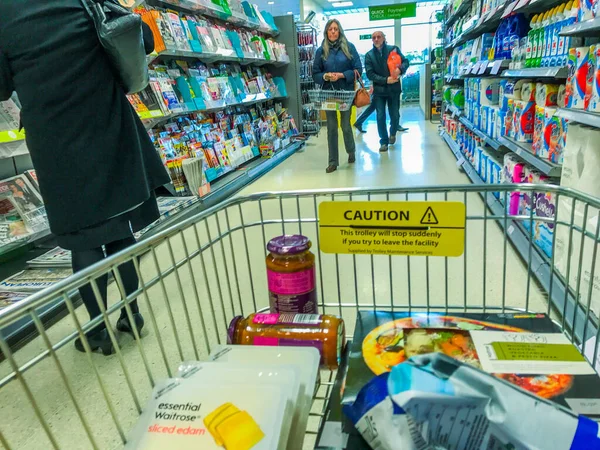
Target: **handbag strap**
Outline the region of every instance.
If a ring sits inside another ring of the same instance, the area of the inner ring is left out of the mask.
[[[357,69],[354,70],[355,77],[355,81],[358,81],[362,88],[364,89],[365,87],[364,83],[361,76],[360,75]]]

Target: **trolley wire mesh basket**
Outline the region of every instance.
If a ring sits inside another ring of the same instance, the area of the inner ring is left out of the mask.
[[[235,197],[151,237],[54,286],[0,312],[0,330],[27,318],[33,322],[40,336],[16,350],[0,331],[0,435],[0,447],[8,449],[87,448],[117,448],[131,440],[131,432],[158,382],[176,375],[178,366],[186,360],[206,361],[210,353],[225,341],[231,318],[270,308],[265,263],[265,248],[269,238],[283,234],[304,234],[314,243],[319,311],[323,314],[334,314],[344,319],[348,337],[352,336],[358,311],[443,312],[511,313],[527,311],[549,315],[594,367],[598,362],[600,339],[600,295],[596,295],[598,244],[600,240],[600,201],[572,190],[548,185],[472,185],[411,188],[331,190],[257,194],[247,197]],[[448,201],[464,203],[466,212],[464,254],[458,258],[443,257],[328,254],[320,251],[319,208],[322,202]],[[531,204],[538,194],[551,194],[557,207],[554,217],[535,216],[533,210],[517,217],[508,215],[505,206],[514,194],[526,194]],[[335,374],[325,370],[315,397],[304,448],[312,448],[324,417]],[[104,321],[117,354],[107,357],[91,352],[87,339],[83,339],[86,354],[77,353],[72,342]],[[147,324],[141,336],[136,331],[133,337],[115,332],[114,325],[123,307],[131,318],[133,301],[138,301]],[[91,322],[84,308],[78,308],[71,294],[83,286],[92,286],[102,314]],[[541,223],[553,225],[552,257],[543,256],[529,234]],[[53,326],[42,322],[40,311],[59,300],[63,299],[68,315]],[[108,289],[108,306],[102,305],[98,285],[110,273],[115,281]],[[124,282],[122,271],[132,265],[140,283],[134,290]]]
[[[308,91],[311,102],[314,103],[315,109],[327,111],[349,111],[353,104],[356,93],[356,91],[336,90],[314,89]]]

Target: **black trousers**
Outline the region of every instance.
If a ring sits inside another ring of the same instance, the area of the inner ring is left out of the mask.
[[[136,243],[135,239],[132,234],[130,238],[121,239],[93,249],[72,251],[72,266],[74,274],[102,260],[107,257],[117,253]],[[123,285],[126,294],[129,295],[137,289],[139,284],[139,280],[133,262],[130,261],[119,266],[118,269]],[[91,284],[87,284],[79,289],[83,302],[89,314],[91,320],[101,315],[101,311],[93,291]],[[97,279],[98,288],[104,307],[107,308],[107,286],[108,276],[104,275]],[[138,303],[136,299],[129,304],[133,313],[139,312]],[[103,323],[94,328],[93,332],[103,329],[106,325]],[[121,318],[126,317],[126,311],[124,307],[121,311]]]

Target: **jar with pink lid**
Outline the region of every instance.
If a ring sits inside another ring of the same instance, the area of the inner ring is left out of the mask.
[[[266,249],[270,252],[266,258],[268,286],[270,299],[270,309],[272,313],[289,313],[318,314],[316,286],[315,255],[310,251],[312,244],[307,237],[300,235],[284,235],[272,239],[268,244]]]

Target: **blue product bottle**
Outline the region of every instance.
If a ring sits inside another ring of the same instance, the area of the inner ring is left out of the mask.
[[[495,53],[494,59],[497,60],[504,59],[508,59],[503,49],[504,39],[506,35],[508,24],[508,18],[505,18],[500,24],[496,32],[495,37],[494,51]]]

